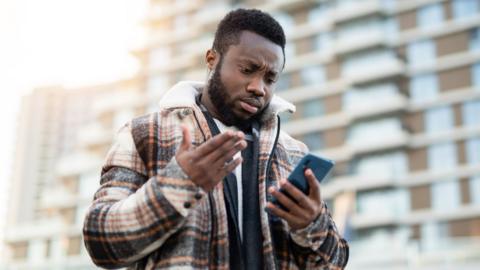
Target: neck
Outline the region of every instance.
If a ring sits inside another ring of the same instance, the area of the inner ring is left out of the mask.
[[[224,120],[212,102],[208,93],[208,91],[206,91],[207,88],[208,90],[208,85],[206,85],[205,88],[205,91],[201,94],[200,101],[205,107],[207,110],[212,116],[213,117],[221,121],[222,122],[224,122]]]

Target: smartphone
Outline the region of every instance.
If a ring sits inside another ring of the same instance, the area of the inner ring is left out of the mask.
[[[306,177],[305,179],[304,171],[308,168],[310,168],[317,179],[320,182],[324,180],[334,166],[334,161],[321,157],[311,154],[306,154],[300,161],[288,177],[287,180],[297,188],[303,192],[304,194],[308,195],[309,191],[309,187]],[[281,205],[274,196],[272,202],[277,205],[284,209],[282,205]],[[293,199],[285,190],[280,189],[281,192],[292,199]]]

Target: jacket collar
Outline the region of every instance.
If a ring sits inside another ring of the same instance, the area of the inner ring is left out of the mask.
[[[181,107],[191,107],[195,106],[195,98],[203,89],[206,83],[195,81],[181,81],[175,85],[169,90],[164,95],[159,102],[160,109],[169,109]],[[271,101],[269,106],[266,110],[262,118],[266,119],[279,113],[287,111],[291,113],[295,112],[295,106],[291,103],[287,101],[276,95],[274,95]]]

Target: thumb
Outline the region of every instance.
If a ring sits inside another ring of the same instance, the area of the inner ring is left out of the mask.
[[[181,126],[182,132],[182,140],[181,144],[179,148],[180,151],[188,151],[191,147],[191,136],[188,128],[186,125],[182,124]]]

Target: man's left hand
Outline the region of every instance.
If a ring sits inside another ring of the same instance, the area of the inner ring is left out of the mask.
[[[280,180],[280,188],[289,194],[293,199],[293,200],[274,187],[270,187],[268,191],[271,194],[283,205],[286,211],[269,202],[267,204],[267,209],[273,214],[285,220],[289,225],[292,230],[296,230],[305,228],[317,218],[321,211],[321,207],[322,203],[319,184],[311,169],[307,169],[304,173],[309,185],[309,194],[306,195],[286,180]]]

